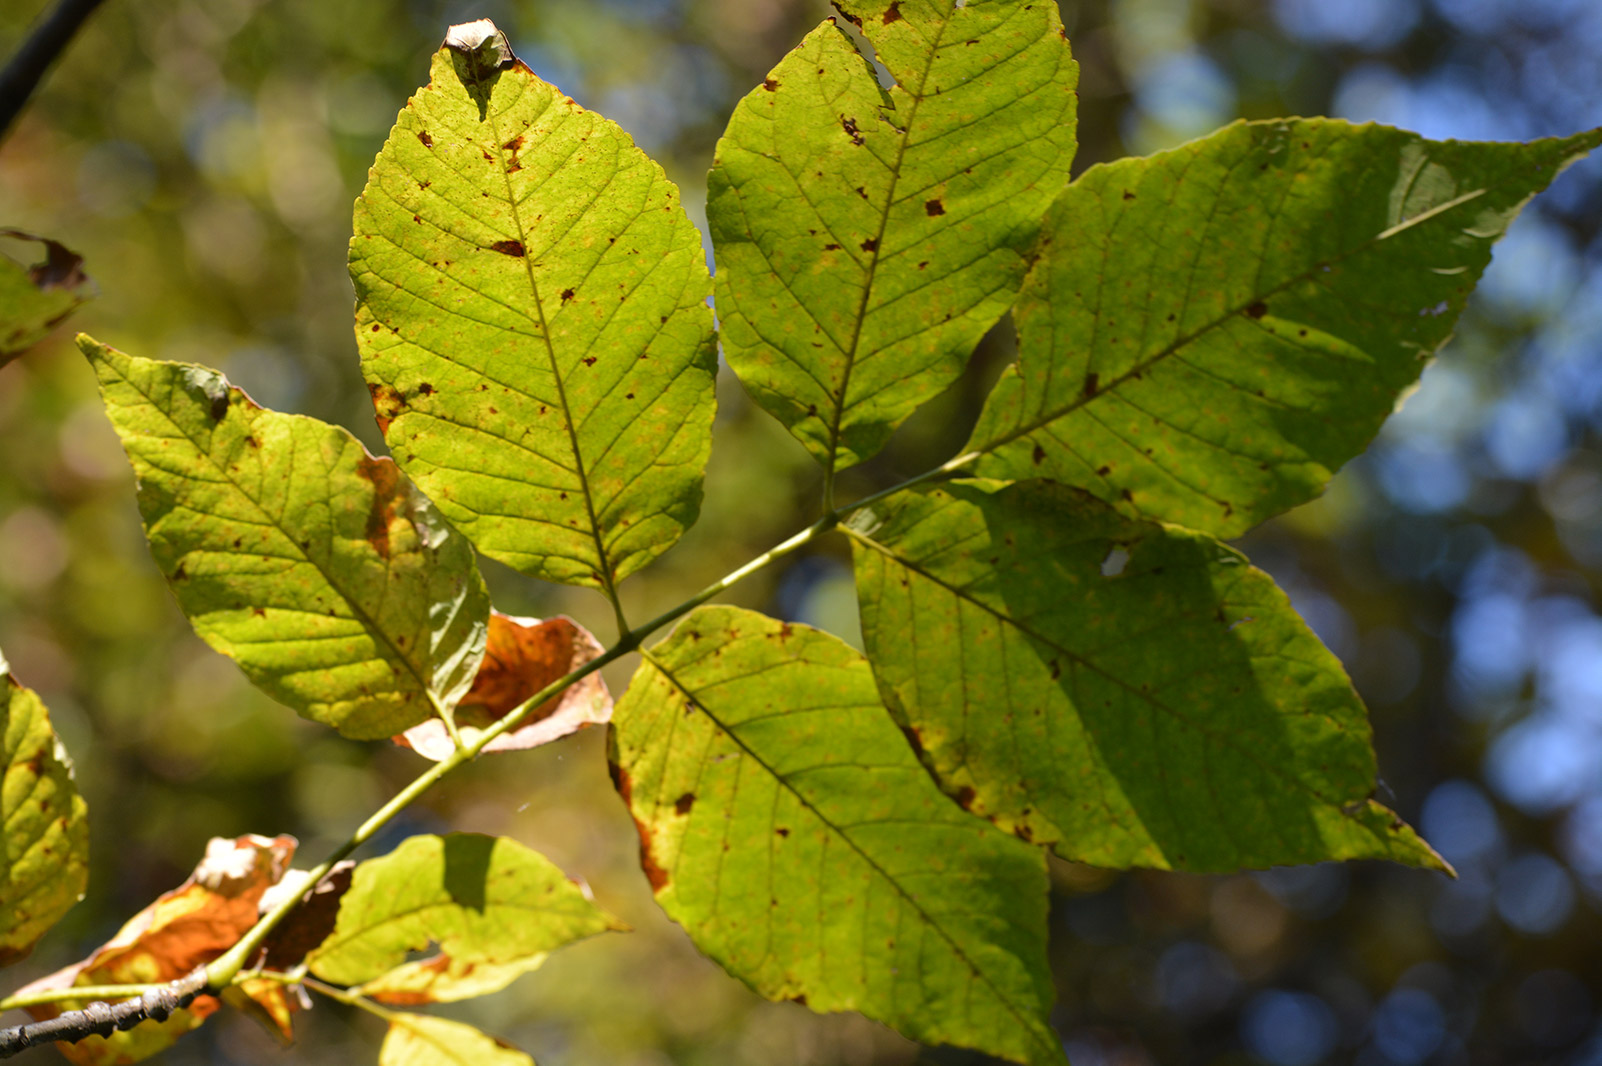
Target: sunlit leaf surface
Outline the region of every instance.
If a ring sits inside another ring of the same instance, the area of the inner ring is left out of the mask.
[[[550,951],[569,942],[624,926],[591,902],[587,893],[541,855],[510,839],[470,834],[413,836],[388,855],[359,864],[341,903],[333,933],[306,958],[313,975],[343,985],[360,985],[362,994],[387,1003],[416,1004],[463,999],[495,991],[539,965]],[[408,954],[432,946],[438,951],[426,958],[408,962]]]
[[[0,750],[5,762],[0,783],[0,917],[0,966],[25,958],[37,941],[84,895],[88,876],[88,829],[86,805],[77,788],[70,759],[52,727],[47,709],[36,694],[16,681],[4,656],[0,654]]]
[[[379,1053],[378,1066],[533,1066],[533,1061],[528,1055],[465,1024],[446,1019],[400,1012],[390,1018],[389,1028]]]
[[[976,343],[1009,307],[1018,290],[1043,213],[1065,185],[1074,152],[1077,72],[1054,4],[977,0],[962,6],[936,0],[841,3],[897,83],[883,91],[872,65],[831,19],[812,32],[737,108],[718,149],[708,189],[708,218],[717,258],[717,303],[724,353],[750,392],[832,471],[871,457],[913,409],[956,380]]]
[[[82,337],[80,345],[98,372],[107,410],[133,465],[151,551],[198,634],[216,649],[234,658],[254,683],[285,704],[354,738],[373,739],[398,733],[451,706],[470,685],[483,653],[489,601],[470,548],[388,458],[373,458],[346,430],[308,418],[263,410],[219,374],[203,367],[135,358]]]
[[[581,107],[515,60],[501,69],[479,55],[443,48],[434,58],[430,81],[403,109],[356,205],[350,267],[357,294],[357,335],[378,418],[395,458],[484,553],[536,577],[606,589],[667,550],[698,515],[703,467],[709,454],[715,362],[707,273],[700,235],[680,206],[678,190],[617,125]]]
[[[1527,200],[1602,140],[1602,131],[1524,144],[1432,142],[1398,129],[1313,119],[1238,123],[1173,151],[1092,168],[1053,206],[1039,260],[1018,303],[1019,359],[998,384],[967,447],[987,454],[977,469],[996,478],[1048,477],[1084,487],[1126,512],[1230,537],[1317,494],[1337,468],[1362,450],[1450,332],[1499,238]]]
[[[963,812],[936,789],[881,704],[866,659],[833,636],[730,607],[704,607],[687,616],[642,664],[614,716],[614,774],[641,834],[643,862],[660,904],[708,955],[769,999],[797,999],[818,1011],[857,1010],[921,1041],[977,1048],[1018,1062],[1059,1063],[1062,1053],[1044,1018],[1052,996],[1045,960],[1045,875],[1043,854]]]

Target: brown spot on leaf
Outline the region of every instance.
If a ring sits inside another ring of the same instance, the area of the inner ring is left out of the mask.
[[[1122,194],[1122,200],[1128,201],[1136,199],[1136,195],[1132,192],[1128,190],[1124,190]]]
[[[209,409],[210,417],[215,421],[219,422],[225,417],[229,404],[229,393],[226,389],[212,398]]]
[[[371,327],[371,332],[378,332],[381,330],[381,326],[376,323]]]
[[[871,252],[876,251],[879,241],[875,238],[867,238],[861,244],[861,249],[865,252]]]
[[[520,149],[524,143],[524,137],[520,134],[503,144],[502,149],[515,152]]]
[[[769,77],[763,81],[762,86],[766,91],[773,92],[782,84],[776,79]]]
[[[265,617],[266,613],[264,609],[258,606],[252,608],[252,614],[256,617]]]
[[[375,411],[375,417],[381,433],[386,433],[393,420],[403,412],[407,405],[400,393],[389,385],[380,383],[370,383],[368,387]]]
[[[839,250],[841,246],[835,243],[830,243],[825,245],[823,250],[830,251]]]
[[[394,519],[402,492],[398,465],[388,458],[364,456],[358,463],[357,474],[372,484],[374,493],[364,532],[365,538],[378,555],[387,559],[390,555],[390,523]]]
[[[963,785],[954,796],[957,803],[965,810],[972,811],[972,805],[976,798],[976,792],[971,786]]]
[[[676,813],[681,816],[689,814],[693,807],[696,797],[693,793],[687,792],[678,797],[674,804],[674,808]]]
[[[501,240],[489,245],[491,249],[506,255],[514,257],[522,257],[526,255],[524,246],[520,240]]]
[[[669,883],[669,873],[655,861],[652,851],[649,831],[643,822],[636,818],[635,823],[640,840],[640,862],[642,870],[646,875],[654,893],[660,893]]]
[[[917,269],[922,270],[926,268],[930,263],[927,261],[920,261],[917,265]]]
[[[864,138],[860,132],[856,119],[852,117],[841,116],[841,124],[844,131],[850,138],[854,144],[859,146],[864,144]]]
[[[1032,453],[1032,462],[1036,465],[1040,465],[1044,460],[1046,456],[1046,452],[1041,445],[1037,443],[1034,447]]]
[[[1097,395],[1099,383],[1098,375],[1094,372],[1090,372],[1086,376],[1083,386],[1082,392],[1084,396],[1088,398]]]
[[[560,296],[561,302],[565,303],[572,301],[575,297],[575,290],[571,288],[564,289]]]
[[[425,382],[418,385],[418,393],[425,396],[434,394],[436,390],[432,384]]]
[[[778,827],[775,831],[778,836],[783,837],[788,837],[791,831],[788,827]]]
[[[1261,319],[1268,311],[1268,306],[1263,301],[1256,301],[1250,305],[1245,309],[1245,313],[1253,319]]]
[[[419,131],[417,135],[418,139],[424,146],[431,149],[433,146],[433,141],[429,134],[425,131]]]
[[[901,21],[903,17],[899,11],[900,5],[899,0],[892,0],[882,18],[882,23],[888,25],[897,21]]]
[[[937,198],[926,200],[925,205],[926,214],[931,217],[942,216],[945,212],[943,202]]]
[[[586,366],[594,366],[598,357],[591,356],[589,357],[584,357],[582,360]]]

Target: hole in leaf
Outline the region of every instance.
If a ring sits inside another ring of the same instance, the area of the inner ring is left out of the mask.
[[[1129,552],[1121,547],[1114,547],[1102,561],[1100,571],[1103,577],[1116,577],[1122,574],[1130,557]]]

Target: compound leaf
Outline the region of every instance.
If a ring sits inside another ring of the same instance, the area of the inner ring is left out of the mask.
[[[851,525],[865,641],[885,700],[941,783],[964,807],[1029,840],[1048,843],[1063,857],[1096,865],[1211,871],[1367,856],[1444,869],[1440,858],[1390,811],[1372,800],[1376,771],[1364,709],[1340,665],[1303,623],[1271,579],[1214,538],[1181,528],[1128,520],[1090,495],[1046,482],[1003,483],[973,481],[899,494],[854,517]]]
[[[533,1059],[524,1053],[461,1022],[410,1013],[396,1013],[389,1018],[389,1028],[380,1050],[378,1066],[533,1066]]]
[[[0,822],[4,827],[0,873],[0,965],[7,965],[27,956],[36,942],[84,895],[88,876],[88,830],[86,804],[76,788],[72,763],[52,727],[47,710],[38,695],[16,682],[4,657],[0,653],[0,740],[3,744],[4,770],[0,783]]]
[[[841,3],[897,82],[882,91],[871,64],[831,19],[812,32],[738,106],[720,143],[709,182],[707,213],[717,259],[717,305],[724,353],[751,393],[831,471],[866,460],[915,408],[957,379],[973,347],[1014,301],[1044,212],[1064,187],[1075,148],[1076,72],[1055,4],[981,0],[955,6],[947,0]]]
[[[705,258],[699,233],[682,210],[677,189],[617,125],[579,106],[513,58],[498,66],[484,52],[445,47],[434,58],[430,81],[401,112],[356,205],[349,264],[357,295],[357,337],[380,425],[398,462],[482,552],[538,578],[606,589],[664,552],[697,517],[710,441],[715,360]]]
[[[200,637],[235,660],[257,686],[295,710],[357,739],[387,738],[451,707],[470,685],[483,653],[489,605],[470,547],[387,458],[373,458],[348,431],[309,418],[263,410],[217,372],[198,366],[136,358],[82,337],[79,345],[97,369],[107,410],[137,475],[139,503],[153,555]]]
[[[388,855],[358,864],[340,905],[333,933],[305,957],[312,973],[326,981],[360,987],[361,994],[380,1001],[408,1005],[464,999],[496,991],[539,964],[558,946],[624,925],[592,903],[585,889],[567,879],[552,862],[513,840],[472,834],[414,836]],[[427,948],[433,942],[439,951],[428,958],[407,963],[407,953]]]
[[[0,254],[0,367],[39,342],[77,307],[94,295],[95,285],[81,269],[81,257],[55,241],[12,229],[0,229],[0,236],[41,243],[45,246],[46,260],[27,268],[7,256]]]
[[[827,634],[730,607],[704,607],[687,616],[668,639],[651,649],[614,714],[613,757],[615,779],[640,829],[643,862],[659,902],[707,954],[768,999],[801,999],[815,1011],[857,1010],[918,1040],[977,1048],[1022,1063],[1061,1063],[1062,1051],[1043,1018],[1052,996],[1045,960],[1045,875],[1043,854],[957,809],[933,785],[880,703],[868,665],[859,653]]]
[[[1400,395],[1447,338],[1495,243],[1527,200],[1602,140],[1602,131],[1524,144],[1431,142],[1401,130],[1323,119],[1237,123],[1173,151],[1091,168],[1054,204],[1037,262],[1015,308],[1020,354],[989,399],[968,448],[984,454],[978,472],[1000,478],[1046,477],[1081,486],[1126,512],[1229,537],[1318,494],[1337,468],[1368,444]]]

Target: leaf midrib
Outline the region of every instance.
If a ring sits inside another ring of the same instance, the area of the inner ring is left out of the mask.
[[[301,558],[314,567],[351,610],[366,632],[375,635],[407,669],[432,708],[438,708],[438,695],[412,662],[368,613],[335,578],[332,573],[304,551],[290,531],[235,479],[223,465],[193,437],[137,383],[119,370],[108,360],[102,360],[103,364],[117,373],[120,379],[142,397],[150,407],[161,415],[169,425],[220,473],[223,479],[267,521],[262,523],[275,529],[300,552]],[[363,447],[352,436],[343,443]],[[299,421],[301,416],[278,415],[283,418]],[[225,385],[232,392],[240,392],[236,387]],[[330,701],[321,700],[317,703],[329,705]]]
[[[1269,775],[1289,783],[1322,803],[1341,811],[1342,803],[1324,797],[1305,783],[1287,775],[1277,767],[1260,761],[1249,749],[1237,746],[1228,739],[1159,700],[1153,694],[1140,691],[1106,669],[1019,621],[897,554],[890,548],[854,530],[841,526],[847,536],[943,589],[956,598],[973,605],[1030,639],[1058,651],[1071,661],[1112,683],[1132,697],[1151,706],[1204,735],[1221,747],[1234,752]]]
[[[753,749],[669,670],[653,652],[642,648],[639,654],[647,662],[709,719],[753,763],[765,772],[865,863],[895,891],[896,895],[915,911],[927,927],[935,931],[967,968],[970,975],[983,983],[1034,1042],[1039,1043],[1039,1034],[1031,1023],[1035,1020],[1012,1003],[1011,998],[995,985],[988,973],[976,963],[944,927],[929,914],[913,896],[847,833],[839,827]]]
[[[1258,302],[1267,300],[1290,288],[1312,279],[1326,267],[1331,267],[1378,246],[1382,242],[1425,223],[1512,182],[1511,178],[1506,181],[1480,188],[1455,198],[1381,231],[1337,256],[1315,262],[1308,268],[1267,289],[1249,294],[1245,301],[1228,309],[1189,333],[1180,336],[1098,389],[1092,396],[1080,395],[1064,405],[1039,413],[1033,421],[1022,422],[1012,430],[969,450],[974,457],[987,454],[1040,430],[1114,391],[1129,381],[1139,378],[1156,365],[1179,353],[1203,336],[1220,327]],[[1049,351],[1044,358],[1053,358]]]
[[[911,102],[903,125],[891,127],[900,131],[895,161],[889,169],[890,178],[874,237],[874,247],[854,317],[852,333],[845,355],[845,362],[829,431],[829,452],[825,472],[831,488],[838,462],[844,413],[850,404],[849,389],[878,267],[885,255],[883,248],[884,237],[892,207],[898,202],[895,194],[920,105],[925,98],[925,88],[945,33],[958,9],[954,7],[941,22],[934,43],[928,50],[927,58],[915,92],[908,92]],[[885,104],[878,104],[877,117],[884,118]],[[867,59],[857,52],[858,58]]]
[[[577,420],[569,399],[545,312],[539,286],[533,271],[533,257],[526,254],[521,257],[524,274],[537,315],[539,330],[563,415],[563,419],[585,508],[590,537],[596,551],[597,575],[609,600],[621,612],[613,574],[613,566],[602,538],[591,486],[578,436]],[[518,243],[527,249],[528,237],[520,202],[514,191],[507,168],[499,119],[500,112],[489,106],[485,116],[492,130],[495,158],[506,192],[506,201],[517,230]]]

